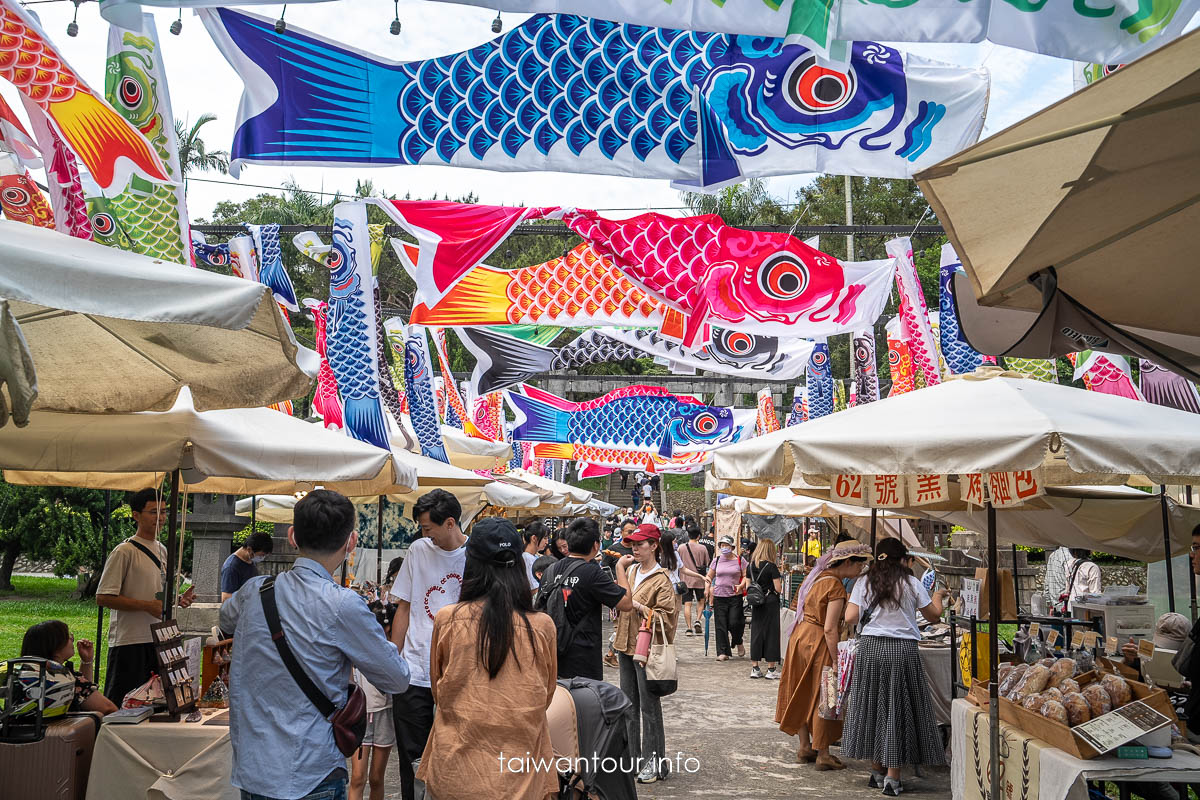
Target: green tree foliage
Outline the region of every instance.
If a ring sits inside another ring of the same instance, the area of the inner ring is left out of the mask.
[[[11,574],[16,557],[23,554],[32,559],[49,559],[54,561],[56,574],[73,575],[83,572],[93,576],[91,584],[85,588],[85,594],[94,591],[104,557],[101,546],[104,517],[104,492],[73,488],[20,486],[0,481],[0,590],[12,591]],[[109,542],[110,547],[132,532],[132,528],[115,516]],[[129,508],[122,506],[127,521]],[[114,507],[120,503],[120,498],[114,498]]]
[[[229,152],[221,150],[209,151],[199,132],[203,126],[216,119],[216,115],[211,113],[203,113],[189,129],[185,121],[175,120],[175,131],[177,138],[180,164],[185,180],[189,173],[197,171],[215,171],[221,174],[228,174]]]

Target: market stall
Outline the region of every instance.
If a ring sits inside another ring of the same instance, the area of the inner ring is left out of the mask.
[[[147,721],[136,724],[103,724],[97,737],[86,796],[87,800],[108,800],[112,798],[153,797],[174,798],[205,798],[209,800],[237,800],[241,794],[230,782],[232,759],[227,710],[205,710],[197,722],[160,723]]]
[[[1200,450],[1200,429],[1187,412],[1029,379],[986,367],[973,374],[932,387],[850,410],[717,451],[713,467],[718,479],[786,484],[796,479],[831,487],[831,498],[877,508],[910,508],[962,499],[985,510],[987,539],[986,598],[980,602],[980,614],[990,621],[987,658],[989,676],[998,674],[998,623],[1015,621],[1002,616],[998,561],[998,509],[1016,508],[1045,494],[1047,486],[1087,483],[1123,483],[1132,474],[1145,474],[1162,483],[1193,482],[1195,475],[1194,453]],[[984,698],[990,714],[990,751],[993,762],[999,759],[1000,685],[993,679]],[[999,770],[991,771],[991,796],[1001,796]],[[958,475],[960,498],[951,498],[950,476]],[[1136,414],[1138,426],[1123,423]]]

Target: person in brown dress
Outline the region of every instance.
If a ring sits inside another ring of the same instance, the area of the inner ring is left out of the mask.
[[[475,800],[486,797],[550,800],[559,793],[546,711],[555,695],[557,666],[557,631],[550,616],[534,611],[522,555],[524,544],[512,523],[502,518],[489,518],[476,523],[467,543],[460,602],[440,609],[435,618],[430,653],[431,688],[436,707],[434,722],[416,777],[425,783],[428,795],[436,800]]]
[[[822,719],[817,712],[822,670],[828,666],[836,667],[843,613],[848,596],[842,580],[859,576],[871,556],[869,547],[850,541],[841,543],[821,557],[799,591],[797,620],[789,638],[777,699],[775,719],[783,732],[800,737],[797,761],[816,764],[818,770],[844,769],[844,764],[829,753],[828,748],[842,736],[842,721]]]

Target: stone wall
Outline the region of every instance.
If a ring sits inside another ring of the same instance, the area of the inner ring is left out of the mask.
[[[668,514],[679,510],[688,515],[693,515],[698,519],[707,509],[705,503],[705,492],[702,490],[675,491],[666,492],[666,504],[663,510]]]

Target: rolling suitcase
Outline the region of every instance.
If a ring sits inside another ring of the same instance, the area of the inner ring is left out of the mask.
[[[0,775],[6,776],[0,783],[0,800],[84,800],[94,745],[100,726],[100,714],[85,712],[71,712],[64,717],[46,722],[43,739],[26,743],[12,743],[0,741]]]

